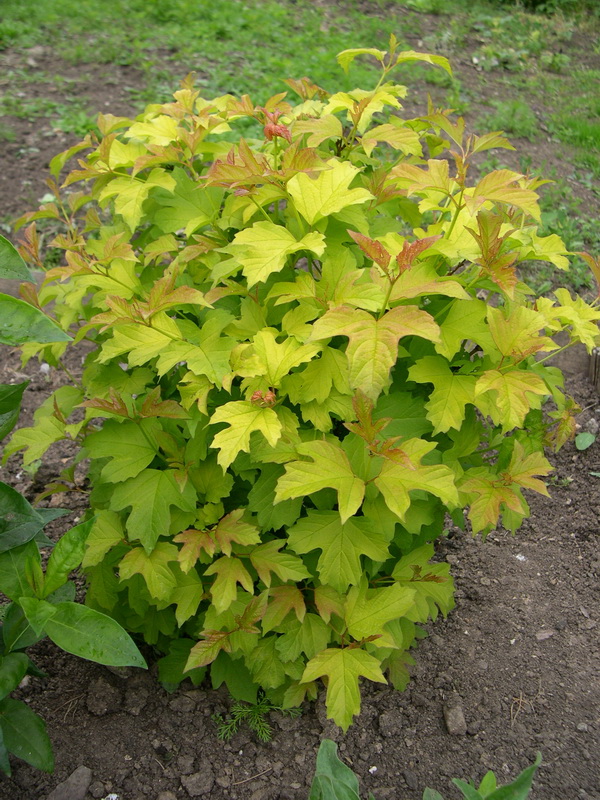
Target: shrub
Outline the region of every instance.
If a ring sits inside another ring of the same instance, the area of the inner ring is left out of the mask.
[[[160,679],[171,687],[187,676],[198,684],[209,666],[213,686],[225,683],[236,698],[255,703],[259,687],[271,704],[290,708],[316,696],[319,678],[326,679],[328,714],[345,730],[360,707],[359,677],[404,688],[419,624],[453,608],[453,590],[448,565],[431,561],[447,512],[459,523],[466,507],[473,532],[487,532],[499,522],[515,530],[529,511],[522,489],[546,493],[544,446],[558,447],[572,435],[574,403],[561,392],[562,375],[538,356],[557,350],[549,334],[565,329],[570,343],[595,344],[599,312],[564,290],[536,301],[515,270],[523,259],[544,259],[566,270],[568,257],[558,236],[539,237],[538,181],[503,168],[470,185],[467,179],[472,155],[509,144],[500,133],[466,136],[464,122],[432,107],[424,118],[405,119],[397,113],[407,90],[390,79],[396,65],[421,61],[450,70],[444,57],[398,51],[393,36],[388,50],[345,50],[337,59],[346,70],[358,54],[379,60],[383,72],[376,89],[329,93],[305,79],[286,81],[300,101],[294,106],[282,92],[258,108],[248,96],[203,99],[188,78],[169,104],[151,106],[136,120],[100,115],[101,141],[88,138],[51,162],[55,179],[70,156],[92,149],[65,181],[65,194],[51,181],[57,199],[29,216],[24,252],[41,265],[34,220],[61,220],[67,227],[50,243],[65,250],[66,264],[49,270],[38,296],[30,287],[28,297],[43,307],[52,302],[57,321],[91,345],[80,386],[62,387],[37,413],[34,429],[15,433],[7,452],[23,451],[26,464],[59,439],[74,439],[90,461],[91,505],[96,516],[84,556],[89,605],[110,615],[161,652]],[[65,345],[25,347],[57,364]],[[251,121],[257,137],[236,140],[235,127]],[[555,408],[545,417],[541,404],[551,396]],[[74,423],[71,412],[83,406],[86,418]],[[77,182],[88,188],[69,194]]]

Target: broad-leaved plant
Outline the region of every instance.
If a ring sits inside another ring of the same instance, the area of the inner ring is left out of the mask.
[[[573,433],[575,404],[563,394],[561,373],[545,361],[558,348],[551,336],[565,330],[569,342],[595,346],[599,311],[563,289],[538,300],[519,277],[518,263],[539,258],[567,270],[569,257],[557,235],[539,236],[538,180],[504,168],[478,178],[471,160],[488,149],[512,147],[500,133],[466,134],[464,121],[433,107],[422,117],[407,120],[401,110],[406,88],[392,81],[395,66],[420,61],[450,71],[445,58],[398,49],[393,36],[388,51],[356,48],[338,55],[344,70],[361,54],[381,62],[381,79],[374,89],[329,93],[306,78],[286,81],[289,88],[258,107],[249,96],[204,99],[188,78],[169,104],[151,106],[135,120],[101,114],[99,142],[91,136],[51,162],[55,180],[71,157],[88,150],[61,187],[49,181],[56,198],[29,216],[23,250],[33,263],[41,263],[35,219],[61,220],[65,228],[51,243],[65,251],[65,264],[49,269],[39,294],[29,285],[25,298],[51,312],[62,327],[89,347],[81,384],[61,388],[38,410],[34,428],[16,432],[8,449],[31,463],[56,441],[72,438],[90,461],[91,506],[96,516],[84,556],[89,605],[111,615],[162,653],[160,677],[168,686],[188,677],[199,683],[209,667],[213,686],[226,683],[235,697],[253,702],[259,686],[276,706],[295,707],[326,683],[328,714],[345,730],[360,707],[359,679],[405,687],[410,648],[423,623],[454,606],[449,565],[431,560],[447,514],[460,523],[466,510],[473,531],[485,533],[500,523],[515,530],[529,511],[523,489],[546,493],[544,446],[560,447]],[[39,354],[56,365],[67,344],[25,346],[25,357]]]

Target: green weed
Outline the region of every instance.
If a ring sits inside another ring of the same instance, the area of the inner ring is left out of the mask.
[[[14,142],[16,138],[16,134],[13,128],[7,123],[1,120],[0,121],[0,141],[7,142]]]
[[[250,729],[256,733],[260,741],[265,742],[271,741],[273,732],[268,716],[273,710],[290,717],[298,717],[302,713],[299,708],[284,709],[273,704],[262,694],[254,705],[238,701],[233,703],[226,718],[219,714],[213,714],[211,718],[217,724],[218,730],[217,734],[219,739],[229,741],[237,732],[242,724],[247,724]]]
[[[490,128],[503,131],[514,136],[532,141],[536,139],[539,129],[538,121],[535,114],[527,103],[519,99],[499,101],[494,102],[495,111],[485,117],[485,125]]]
[[[561,115],[560,117],[556,116],[553,121],[553,129],[557,137],[563,142],[584,148],[589,151],[600,152],[600,119],[596,121],[590,119],[586,117]]]

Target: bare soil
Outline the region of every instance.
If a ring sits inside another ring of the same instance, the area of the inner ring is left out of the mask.
[[[228,744],[219,740],[212,714],[226,712],[231,701],[226,693],[184,684],[174,695],[167,694],[157,682],[155,671],[111,670],[64,654],[47,641],[39,644],[31,655],[48,676],[31,679],[17,694],[46,720],[56,755],[56,772],[50,777],[15,759],[12,779],[0,774],[0,800],[43,800],[81,764],[93,772],[85,800],[116,794],[119,800],[175,800],[198,797],[226,800],[305,800],[319,742],[325,736],[338,741],[342,757],[359,773],[365,793],[370,789],[378,800],[419,800],[426,785],[451,798],[460,796],[450,784],[450,777],[479,778],[491,768],[505,781],[533,761],[538,750],[544,755],[531,800],[600,800],[600,641],[597,630],[600,619],[600,477],[600,442],[579,453],[571,443],[552,459],[556,468],[550,487],[551,499],[531,496],[532,515],[515,537],[499,529],[484,541],[454,528],[438,542],[437,557],[451,562],[457,586],[457,607],[448,618],[428,625],[428,637],[416,648],[412,682],[405,692],[364,684],[362,713],[344,737],[326,717],[323,701],[305,707],[297,720],[272,713],[273,740],[262,744],[251,731],[242,728]],[[14,142],[0,141],[0,222],[30,209],[45,192],[44,173],[50,158],[77,138],[54,132],[48,120],[8,120],[17,134]],[[142,78],[134,68],[100,65],[69,66],[41,47],[32,53],[0,52],[0,67],[49,72],[77,79],[71,86],[93,109],[132,114],[130,87]],[[62,373],[41,371],[36,361],[21,369],[17,354],[4,350],[0,378],[4,384],[30,377],[22,423],[29,424],[33,411],[51,391],[66,380]],[[582,407],[581,429],[597,433],[600,420],[600,398],[586,378],[586,355],[567,352],[560,361],[570,391]],[[33,481],[14,456],[0,476],[32,500],[46,482],[62,469],[70,453],[58,446]],[[561,145],[550,141],[534,145],[516,142],[519,151],[564,170]],[[72,513],[53,524],[56,537],[73,524],[86,507],[84,495],[60,496],[60,504]],[[450,733],[443,713],[461,708],[467,731]],[[464,82],[480,80],[467,56],[459,67]],[[75,373],[81,366],[81,354],[72,352],[68,365]],[[172,64],[173,75],[184,76],[185,65]],[[31,93],[42,91],[32,82]]]

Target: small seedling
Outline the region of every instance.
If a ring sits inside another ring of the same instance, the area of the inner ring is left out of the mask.
[[[246,723],[250,729],[256,733],[261,742],[271,742],[273,731],[267,716],[274,710],[292,718],[300,716],[301,712],[299,708],[284,709],[271,703],[263,694],[256,704],[250,704],[239,701],[234,701],[227,717],[215,712],[211,717],[218,727],[218,738],[228,742],[238,731],[242,724]]]

